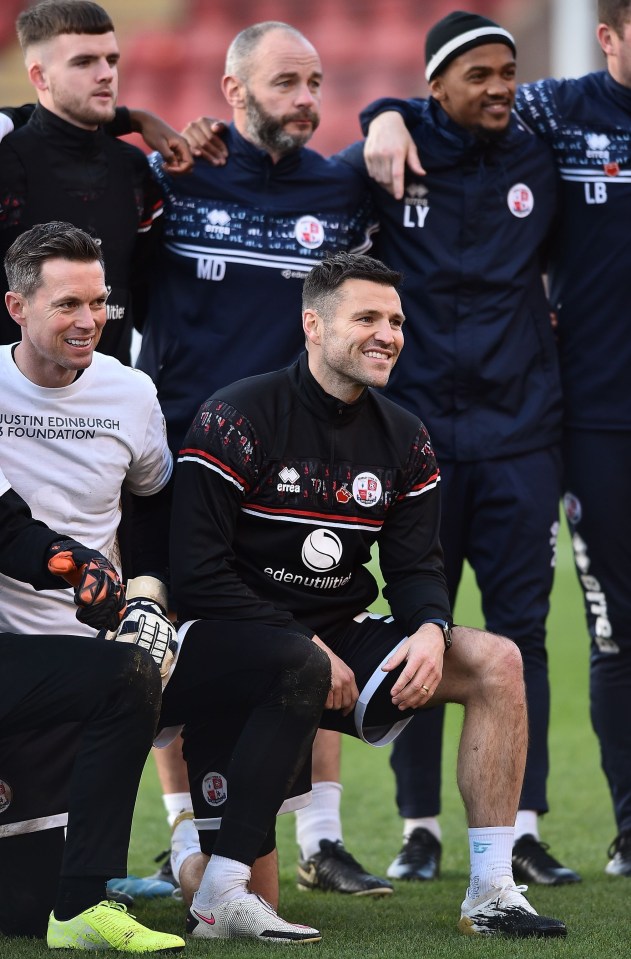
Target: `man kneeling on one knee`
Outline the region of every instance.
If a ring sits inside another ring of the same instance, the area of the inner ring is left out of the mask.
[[[403,346],[404,318],[397,289],[401,276],[371,257],[340,253],[314,267],[304,282],[303,317],[306,351],[291,368],[247,379],[218,390],[199,410],[180,452],[172,519],[173,586],[182,623],[179,661],[163,697],[162,724],[184,724],[184,748],[205,861],[187,861],[179,876],[184,885],[197,872],[197,888],[188,917],[188,933],[196,937],[247,937],[284,942],[320,940],[319,930],[283,920],[257,891],[278,902],[274,884],[275,816],[281,807],[294,808],[309,790],[309,751],[318,726],[338,730],[376,745],[391,741],[417,710],[452,701],[465,706],[458,760],[458,783],[468,816],[472,873],[457,926],[465,934],[565,936],[565,923],[538,915],[512,879],[513,825],[524,771],[527,736],[526,706],[520,652],[509,639],[452,624],[439,541],[440,475],[428,433],[419,419],[380,395]],[[379,591],[367,565],[375,541],[392,617],[365,613]],[[267,865],[261,880],[250,872],[256,860]]]

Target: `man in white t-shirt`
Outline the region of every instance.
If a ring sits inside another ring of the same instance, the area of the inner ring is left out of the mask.
[[[122,485],[130,491],[133,504],[131,567],[126,598],[135,597],[149,618],[166,602],[169,490],[173,464],[155,388],[146,374],[123,366],[117,359],[94,352],[106,321],[107,288],[100,245],[85,232],[67,223],[56,221],[35,226],[18,237],[7,252],[5,263],[10,289],[5,298],[9,314],[21,329],[20,343],[0,347],[0,466],[13,489],[26,501],[35,518],[104,554],[120,572],[117,533]],[[32,770],[45,771],[53,785],[39,790],[27,821],[12,824],[12,835],[25,839],[38,832],[43,849],[49,842],[46,831],[57,827],[57,814],[65,811],[67,774],[77,749],[76,730],[71,728],[52,744],[41,734],[11,741],[26,787],[33,778]],[[95,637],[94,628],[76,620],[72,589],[36,591],[28,584],[0,575],[0,633],[73,634]],[[161,634],[169,636],[170,624],[162,620]],[[3,864],[11,870],[3,847]]]
[[[134,497],[135,513],[142,515],[157,508],[152,496],[164,489],[172,473],[172,459],[165,440],[164,421],[152,382],[144,373],[124,367],[115,359],[94,352],[105,325],[107,293],[102,256],[97,243],[75,227],[57,222],[34,226],[15,241],[5,258],[11,289],[6,295],[7,310],[21,330],[21,342],[0,347],[0,454],[3,470],[15,490],[27,501],[35,517],[102,552],[115,566],[121,567],[116,533],[120,518],[120,498],[123,482]],[[31,586],[0,577],[0,629],[37,633],[45,623],[47,632],[64,631],[75,625],[72,597],[63,591],[46,591],[35,597]]]

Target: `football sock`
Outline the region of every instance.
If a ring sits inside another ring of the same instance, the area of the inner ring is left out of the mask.
[[[205,912],[209,907],[238,898],[242,898],[249,894],[248,885],[251,875],[251,867],[238,861],[220,856],[213,855],[206,868],[194,900],[196,907]]]
[[[498,827],[468,828],[471,866],[470,879],[468,894],[469,898],[474,899],[491,889],[493,881],[508,876],[512,876],[512,853],[514,837],[514,826]]]
[[[184,811],[193,811],[192,800],[189,792],[176,792],[172,793],[165,793],[162,797],[167,814],[168,823],[171,828],[175,820],[179,814]]]
[[[173,831],[171,839],[171,867],[175,880],[179,883],[179,876],[182,865],[187,858],[201,852],[198,832],[193,819],[182,819],[177,825]]]
[[[440,824],[437,817],[423,817],[419,818],[404,818],[403,835],[404,840],[408,839],[413,831],[418,828],[423,828],[429,831],[440,843],[442,835]]]
[[[342,840],[342,830],[340,814],[340,803],[343,786],[339,782],[322,781],[313,783],[311,804],[296,811],[296,839],[301,851],[302,859],[308,859],[320,851],[320,839],[326,839],[333,841]]]
[[[533,836],[539,840],[538,821],[538,812],[531,810],[519,810],[516,817],[515,826],[515,842],[522,836],[528,834]]]

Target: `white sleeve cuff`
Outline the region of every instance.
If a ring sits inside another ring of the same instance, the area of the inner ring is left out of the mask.
[[[11,119],[4,113],[0,112],[0,142],[6,136],[14,130],[14,125]]]

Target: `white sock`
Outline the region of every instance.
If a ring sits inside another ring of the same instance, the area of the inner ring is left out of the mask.
[[[471,870],[469,888],[467,894],[470,899],[475,899],[492,889],[494,880],[498,880],[503,877],[512,877],[512,852],[514,841],[514,826],[509,826],[496,827],[469,828],[468,832],[469,838]]]
[[[429,831],[440,843],[442,835],[440,824],[437,817],[423,817],[416,819],[404,818],[403,836],[404,840],[408,839],[413,831],[417,828],[423,828]]]
[[[213,855],[206,868],[198,890],[195,894],[194,899],[195,906],[204,912],[213,907],[225,902],[238,898],[243,898],[249,895],[248,885],[251,877],[251,867],[235,860],[219,856]]]
[[[301,851],[302,859],[308,859],[320,851],[319,843],[321,839],[328,839],[332,841],[342,840],[342,830],[340,814],[340,801],[343,787],[340,783],[324,781],[313,783],[311,804],[296,811],[296,839]]]
[[[533,836],[539,840],[538,821],[538,812],[531,810],[518,810],[515,822],[515,842],[524,835],[528,834]]]
[[[182,865],[186,859],[193,855],[201,852],[198,832],[193,819],[183,819],[177,825],[172,834],[171,841],[171,867],[175,880],[179,883],[179,876]]]
[[[181,811],[193,811],[192,800],[189,792],[177,792],[173,793],[165,793],[162,797],[167,814],[167,818],[170,828]]]

